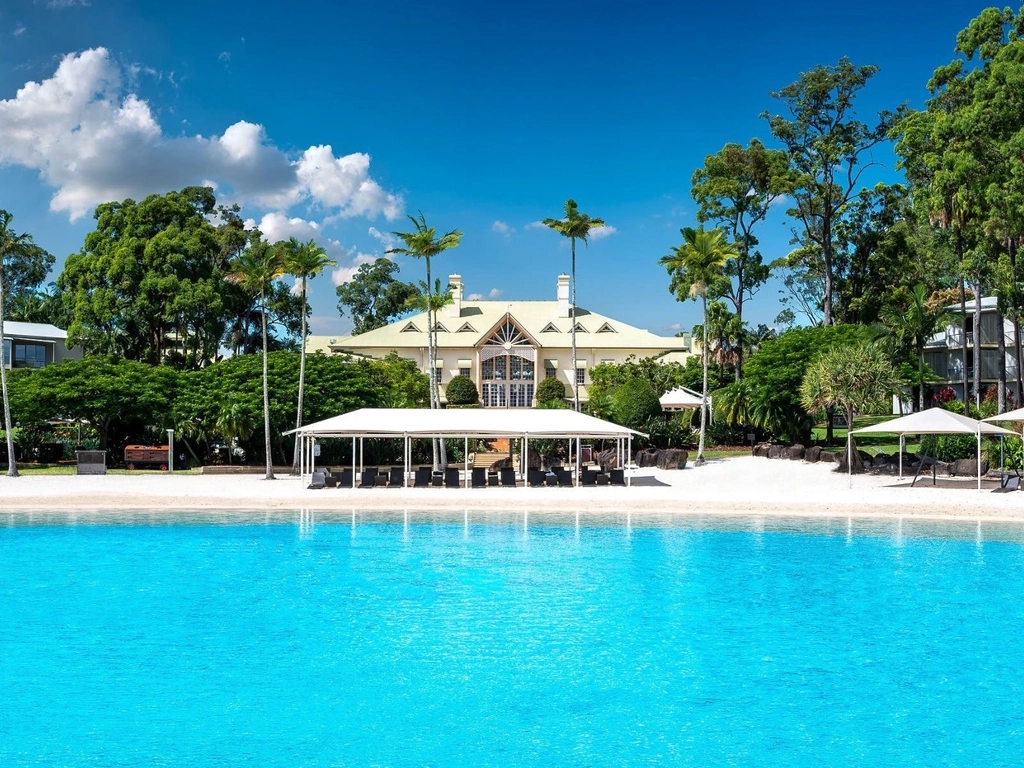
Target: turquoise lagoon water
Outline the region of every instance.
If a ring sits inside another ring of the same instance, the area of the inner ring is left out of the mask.
[[[943,766],[1019,765],[1024,753],[1024,533],[1009,527],[921,523],[597,516],[568,517],[480,514],[446,516],[425,513],[341,516],[297,511],[294,515],[179,516],[175,521],[139,513],[128,524],[67,515],[0,516],[0,766],[622,766],[626,765]]]

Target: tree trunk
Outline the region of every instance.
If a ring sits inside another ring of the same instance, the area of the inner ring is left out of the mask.
[[[11,417],[9,404],[6,369],[8,360],[3,359],[4,337],[3,319],[5,315],[4,306],[4,294],[2,261],[0,264],[0,387],[2,394],[8,458],[8,469],[7,474],[10,478],[19,476],[16,462]],[[11,357],[13,360],[13,344]]]
[[[1006,355],[1005,332],[1005,320],[1001,314],[997,314],[998,323],[997,344],[997,352],[998,356],[997,367],[997,413],[1003,413],[1006,409]]]
[[[266,308],[264,295],[261,291],[261,321],[263,340],[263,366],[262,370],[263,380],[263,395],[265,438],[266,470],[265,480],[275,480],[273,471],[269,405],[268,345],[267,340],[267,329]]]
[[[576,288],[575,265],[575,238],[571,238],[571,279],[572,287],[571,310],[570,316],[571,320],[571,345],[572,367],[571,375],[573,384],[574,410],[580,412],[579,389],[577,367],[576,316]]]
[[[298,387],[298,398],[296,424],[296,429],[302,428],[303,424],[304,380],[305,375],[307,320],[306,314],[307,302],[307,287],[305,274],[302,278],[302,309],[300,367]],[[293,450],[292,472],[293,476],[299,474],[300,455],[298,450]],[[296,446],[299,440],[296,436]]]
[[[958,284],[961,309],[962,353],[962,376],[963,392],[962,399],[966,408],[969,401],[969,396],[967,358],[968,345],[967,336],[967,317],[965,287],[965,281],[962,275],[959,277]]]
[[[699,435],[698,454],[694,466],[701,466],[705,464],[704,454],[707,412],[708,377],[709,358],[707,346],[708,341],[707,320],[707,300],[706,291],[702,294],[703,314],[703,341],[702,345],[703,381],[700,430]]]
[[[918,385],[918,410],[922,412],[925,408],[924,403],[924,363],[923,352],[919,352],[918,355],[919,370]]]
[[[973,369],[974,396],[976,407],[980,408],[982,383],[981,376],[981,349],[980,345],[981,329],[981,284],[980,279],[976,279],[973,286],[975,294],[974,308],[973,349],[974,354]]]
[[[832,323],[833,281],[832,266],[831,219],[827,211],[822,218],[822,251],[824,267],[823,327],[829,327]]]

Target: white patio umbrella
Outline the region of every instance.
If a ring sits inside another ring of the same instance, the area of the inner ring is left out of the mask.
[[[848,475],[852,486],[852,442],[851,438],[852,434],[874,433],[896,434],[900,436],[900,475],[902,478],[902,448],[905,434],[971,434],[977,437],[977,454],[978,490],[981,491],[981,435],[1009,435],[1016,436],[1014,432],[940,408],[929,409],[867,427],[849,431],[847,443]]]

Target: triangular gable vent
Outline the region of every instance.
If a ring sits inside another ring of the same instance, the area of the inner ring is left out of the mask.
[[[552,323],[548,323],[543,329],[542,327],[541,333],[554,332],[559,332],[557,327]]]
[[[581,324],[583,323],[576,323],[575,328],[576,332],[579,333],[586,333],[589,331]]]
[[[597,330],[597,333],[613,333],[617,332],[610,324],[606,322]]]
[[[401,331],[402,333],[409,332],[420,332],[420,330],[414,323],[410,321],[403,327]]]
[[[435,326],[434,330],[437,332],[443,332],[447,333],[449,332],[447,328],[442,324],[438,322]]]
[[[476,330],[471,324],[467,322],[462,325],[458,330],[459,333],[464,332],[476,332]]]

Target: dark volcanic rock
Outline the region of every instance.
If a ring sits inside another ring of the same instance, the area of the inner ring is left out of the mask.
[[[790,446],[787,452],[788,458],[792,460],[803,460],[806,448],[800,444],[795,444]]]
[[[771,445],[766,455],[770,459],[778,459],[783,458],[785,454],[784,452],[787,450],[785,446],[775,445]]]
[[[688,452],[683,449],[662,449],[660,453],[657,464],[658,469],[681,469],[685,468],[688,458]]]
[[[804,460],[810,463],[816,463],[819,461],[822,450],[820,446],[812,446],[807,448],[804,455]]]
[[[978,472],[978,467],[976,459],[959,459],[949,464],[949,474],[952,476],[977,476]],[[988,461],[983,459],[981,463],[981,475],[987,474],[989,467]]]

